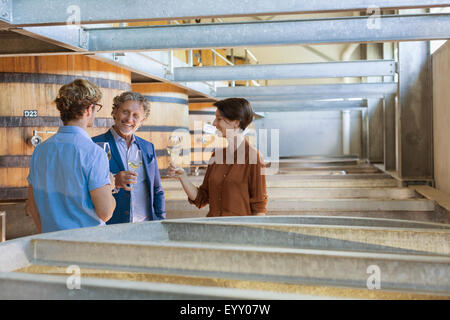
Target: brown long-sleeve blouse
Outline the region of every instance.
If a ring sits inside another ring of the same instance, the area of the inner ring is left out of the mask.
[[[198,189],[198,194],[194,201],[188,199],[190,203],[196,205],[199,209],[209,204],[209,210],[208,217],[223,216],[239,216],[254,215],[258,213],[267,213],[266,207],[268,199],[266,191],[266,182],[264,173],[265,167],[264,161],[260,153],[245,140],[233,154],[226,155],[226,149],[222,149],[222,158],[220,154],[213,153],[202,184]],[[242,151],[245,146],[245,162]],[[216,161],[220,157],[223,161]]]

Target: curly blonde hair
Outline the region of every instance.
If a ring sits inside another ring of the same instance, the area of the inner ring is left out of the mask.
[[[127,101],[135,101],[141,104],[144,110],[144,117],[147,119],[150,113],[150,103],[147,98],[140,93],[137,92],[127,91],[113,98],[113,105],[111,114],[114,118],[115,111],[118,110],[121,105]]]
[[[101,100],[102,96],[102,93],[96,85],[87,80],[81,79],[77,79],[72,82],[61,87],[55,100],[57,108],[60,112],[60,117],[64,124],[72,120],[80,118],[88,107],[92,104],[94,104]]]

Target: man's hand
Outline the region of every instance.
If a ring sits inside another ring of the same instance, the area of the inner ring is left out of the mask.
[[[126,186],[129,185],[133,185],[137,183],[137,175],[135,172],[131,171],[119,171],[115,176],[115,187],[118,188],[122,188],[127,191],[131,191],[132,190],[132,186]]]
[[[110,172],[109,176],[110,180],[110,184],[112,192],[116,187],[115,186],[115,176]]]
[[[42,225],[39,212],[37,208],[37,206],[34,199],[34,194],[31,185],[29,185],[28,188],[28,198],[26,206],[27,213],[30,214],[33,219],[33,220],[38,231],[38,233],[42,233]]]

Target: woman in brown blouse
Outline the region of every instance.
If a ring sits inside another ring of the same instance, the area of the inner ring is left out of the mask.
[[[188,197],[189,202],[201,208],[209,203],[209,210],[208,217],[225,216],[264,215],[267,211],[266,206],[267,202],[266,185],[264,172],[265,166],[263,158],[259,152],[244,139],[243,132],[252,121],[254,114],[248,101],[241,98],[231,98],[213,103],[217,107],[216,116],[213,124],[217,129],[218,135],[226,138],[228,144],[226,148],[216,148],[209,163],[202,185],[197,188],[190,181],[182,168],[169,167],[169,175],[176,176],[180,181]]]

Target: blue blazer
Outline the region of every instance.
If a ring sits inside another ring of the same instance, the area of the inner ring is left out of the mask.
[[[154,148],[153,144],[145,140],[135,136],[138,147],[142,151],[143,165],[145,170],[147,184],[149,192],[150,210],[148,214],[151,220],[160,220],[165,219],[165,198],[163,189],[161,184],[161,180]],[[120,188],[119,192],[113,195],[116,201],[116,206],[112,218],[105,224],[113,224],[130,222],[130,192]],[[92,138],[93,142],[108,142],[111,150],[111,158],[109,162],[111,173],[116,174],[121,171],[126,171],[112,133],[109,130],[104,134],[99,135]]]

